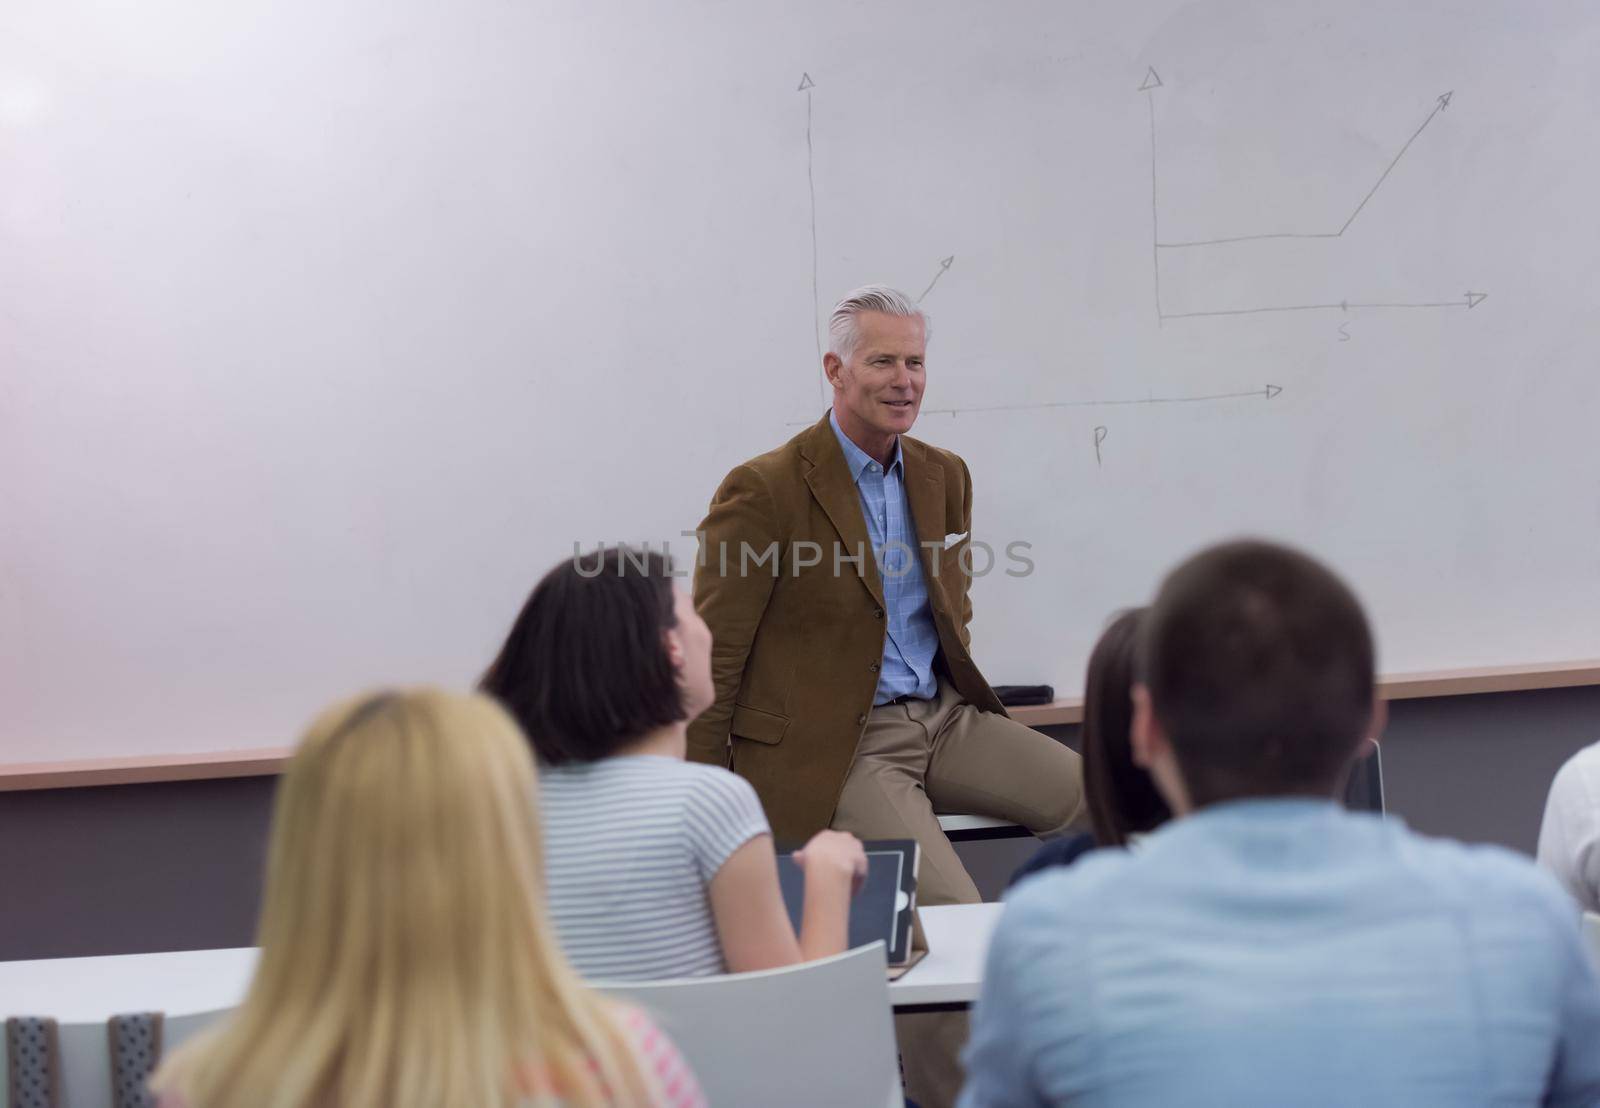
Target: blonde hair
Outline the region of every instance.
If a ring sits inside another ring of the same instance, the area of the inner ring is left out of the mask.
[[[517,725],[489,698],[421,690],[371,695],[336,706],[317,719],[290,762],[276,801],[259,935],[260,959],[244,1003],[225,1021],[173,1055],[151,1082],[159,1092],[175,1092],[193,1108],[378,1108],[460,1106],[653,1104],[662,1099],[628,1042],[618,1007],[584,987],[557,947],[543,901],[542,851],[532,758]]]

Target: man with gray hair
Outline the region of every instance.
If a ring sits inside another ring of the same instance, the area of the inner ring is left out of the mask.
[[[834,392],[831,412],[787,443],[734,468],[723,481],[701,526],[694,602],[713,633],[714,706],[689,725],[689,757],[730,767],[754,784],[778,839],[797,843],[827,826],[870,839],[915,839],[921,847],[917,897],[923,905],[978,902],[979,893],[938,824],[935,812],[959,812],[1007,819],[1045,837],[1063,832],[1083,815],[1080,761],[1068,747],[1010,719],[969,654],[972,488],[968,469],[959,456],[909,437],[924,392],[927,318],[905,294],[876,285],[851,292],[832,312],[823,369]],[[961,1081],[956,1055],[965,1033],[964,1015],[910,1017],[935,1026],[900,1027],[909,1094],[927,1108],[952,1102]]]

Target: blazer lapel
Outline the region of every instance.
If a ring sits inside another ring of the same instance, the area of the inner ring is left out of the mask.
[[[835,528],[843,547],[839,564],[843,573],[856,564],[841,560],[865,551],[864,569],[859,573],[862,581],[880,607],[885,603],[882,582],[867,533],[859,494],[828,419],[826,415],[807,437],[801,452],[811,464],[804,477],[812,494]],[[831,569],[834,550],[823,550],[823,563]]]
[[[902,436],[901,447],[907,493],[919,544],[919,550],[930,595],[935,595],[934,549],[938,551],[941,558],[943,553],[945,514],[944,474],[941,467],[930,463],[924,448]]]

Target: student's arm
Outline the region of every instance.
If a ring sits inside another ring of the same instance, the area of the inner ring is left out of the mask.
[[[726,477],[713,498],[708,514],[700,526],[700,559],[694,575],[695,607],[712,632],[712,675],[715,693],[714,704],[692,722],[688,729],[688,758],[692,761],[728,766],[729,725],[749,652],[768,603],[781,561],[781,540],[772,499],[759,473],[742,464]],[[743,549],[750,550],[748,566],[740,562]],[[767,558],[769,546],[778,545],[777,555]]]
[[[1541,915],[1546,926],[1544,948],[1556,952],[1564,965],[1556,980],[1560,989],[1557,1045],[1549,1076],[1549,1086],[1542,1103],[1550,1108],[1590,1108],[1600,1104],[1600,980],[1600,970],[1581,931],[1578,911],[1564,891],[1542,874],[1528,874],[1536,879],[1537,902],[1524,915],[1533,926]]]
[[[824,831],[813,837],[795,858],[805,874],[805,894],[800,936],[796,938],[785,907],[777,877],[776,856],[770,834],[751,838],[729,856],[710,882],[709,897],[727,968],[731,972],[776,968],[840,953],[847,949],[849,904],[855,883],[866,874],[866,855],[855,837],[841,832]]]
[[[1577,949],[1573,969],[1566,981],[1566,998],[1562,1015],[1562,1033],[1552,1077],[1552,1085],[1546,1104],[1565,1108],[1600,1104],[1600,1037],[1600,977],[1587,951]]]
[[[1592,911],[1600,910],[1600,772],[1594,762],[1600,761],[1590,749],[1576,755],[1560,768],[1549,791],[1537,846],[1537,857],[1540,865],[1555,875],[1582,908]]]

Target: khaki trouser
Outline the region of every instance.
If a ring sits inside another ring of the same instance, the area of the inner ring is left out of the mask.
[[[927,905],[979,902],[979,893],[937,822],[936,812],[990,816],[1018,823],[1045,839],[1060,834],[1085,819],[1080,758],[1065,745],[1004,716],[983,712],[964,702],[953,687],[941,681],[936,699],[875,707],[869,715],[831,825],[866,840],[915,838],[921,847],[916,902]],[[959,1055],[967,1036],[967,1015],[959,1012],[918,1014],[895,1017],[909,1097],[925,1108],[943,1108],[954,1103],[963,1078]]]

